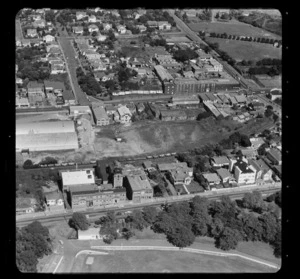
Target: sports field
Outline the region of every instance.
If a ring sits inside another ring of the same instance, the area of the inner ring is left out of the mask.
[[[109,251],[107,255],[94,255],[94,261],[92,265],[87,265],[86,260],[91,255],[80,255],[74,263],[72,272],[76,273],[77,272],[85,273],[89,272],[96,273],[103,273],[101,272],[114,273],[122,272],[126,273],[143,272],[152,273],[187,272],[191,273],[195,272],[212,273],[216,273],[233,272],[238,273],[249,272],[253,273],[264,272],[276,272],[272,268],[244,260],[233,258],[204,255],[178,251]]]
[[[226,33],[229,35],[249,36],[260,37],[264,37],[268,38],[281,39],[281,37],[275,34],[269,32],[257,27],[240,22],[236,21],[234,22],[230,21],[232,22],[208,22],[192,23],[187,25],[195,32],[203,31],[207,32],[224,33]]]
[[[274,58],[281,59],[282,54],[282,50],[279,48],[275,48],[270,44],[263,44],[259,43],[242,41],[238,40],[229,40],[217,38],[208,38],[207,40],[212,43],[219,43],[219,49],[225,51],[226,53],[237,61],[246,60],[260,60],[264,58]]]

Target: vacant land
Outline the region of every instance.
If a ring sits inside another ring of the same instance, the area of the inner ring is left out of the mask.
[[[264,44],[253,42],[249,42],[237,40],[229,40],[217,38],[208,38],[207,40],[212,43],[219,43],[219,49],[226,52],[230,56],[234,59],[238,61],[245,60],[260,60],[264,58],[272,58],[281,59],[282,54],[282,50],[279,48],[275,48],[270,44]]]
[[[190,253],[178,251],[110,251],[108,255],[100,255],[94,256],[94,263],[90,266],[86,265],[85,263],[88,256],[84,255],[79,256],[74,265],[73,272],[125,272],[177,272],[213,272],[217,273],[226,272],[273,272],[275,270],[252,262],[238,259],[220,257]]]
[[[193,24],[188,24],[188,25],[193,31],[197,32],[202,31],[209,32],[222,33],[226,33],[229,35],[249,36],[260,37],[264,37],[277,39],[281,39],[281,37],[277,35],[264,30],[245,23],[239,22],[238,21],[234,22],[230,21],[232,22],[225,23],[217,22],[204,22]]]

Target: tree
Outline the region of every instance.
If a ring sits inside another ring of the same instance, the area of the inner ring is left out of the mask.
[[[128,240],[135,235],[133,231],[127,228],[123,228],[122,233],[126,240]]]
[[[248,136],[243,134],[241,136],[240,145],[243,147],[250,147],[252,145],[250,140]]]
[[[226,227],[224,229],[219,236],[218,238],[217,236],[215,243],[217,248],[219,248],[226,251],[236,248],[239,240],[239,234],[236,230]]]
[[[101,227],[99,232],[102,236],[103,234],[103,241],[108,244],[111,244],[113,240],[117,239],[118,234],[117,233],[117,229],[115,224],[109,224],[105,226],[103,226]]]
[[[257,217],[252,213],[248,214],[244,212],[241,213],[243,214],[239,217],[242,222],[243,229],[246,241],[261,241],[263,232],[262,226]]]
[[[258,217],[258,218],[261,223],[263,229],[262,240],[268,243],[272,243],[275,239],[277,231],[277,220],[275,214],[271,212],[268,212]]]
[[[263,200],[262,194],[258,191],[254,191],[251,193],[245,193],[243,199],[242,198],[242,203],[245,208],[248,208],[253,210],[257,210],[262,206]]]
[[[137,210],[133,210],[132,215],[127,216],[125,220],[126,223],[130,223],[132,226],[132,227],[141,231],[143,230],[146,225],[146,223],[143,217],[143,215],[141,211],[136,209]]]
[[[38,260],[36,256],[32,250],[26,250],[16,254],[16,262],[18,269],[22,272],[37,272],[37,266]]]
[[[25,161],[23,165],[24,170],[25,169],[29,169],[33,167],[33,162],[32,161],[28,159],[28,160]]]
[[[167,240],[172,244],[177,247],[183,248],[184,247],[190,246],[195,240],[195,236],[190,229],[187,228],[183,226],[176,226],[176,228],[169,233],[167,235]]]
[[[216,238],[220,235],[224,228],[224,225],[222,221],[218,218],[213,218],[212,221],[209,226],[209,235],[212,237]]]
[[[269,147],[267,143],[264,143],[257,149],[258,155],[262,156],[266,155],[266,148],[268,148]]]
[[[75,228],[77,230],[87,230],[89,227],[89,222],[85,214],[79,212],[75,212],[74,214],[73,212],[72,218],[71,218],[69,223],[71,227]]]
[[[156,219],[158,213],[155,207],[145,207],[143,210],[143,218],[148,225],[152,225]]]

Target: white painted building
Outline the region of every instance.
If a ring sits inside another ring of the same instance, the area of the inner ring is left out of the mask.
[[[241,160],[238,160],[234,165],[234,176],[238,184],[254,184],[256,180],[256,169],[251,165],[249,165],[245,162]]]
[[[88,169],[79,169],[71,170],[63,171],[65,170],[59,171],[59,172],[62,179],[63,189],[66,190],[70,188],[70,186],[79,185],[86,185],[93,184],[95,183],[95,179],[92,167]]]
[[[121,106],[118,108],[118,112],[120,117],[120,122],[123,123],[127,123],[131,122],[131,117],[132,115],[129,109],[125,106]]]

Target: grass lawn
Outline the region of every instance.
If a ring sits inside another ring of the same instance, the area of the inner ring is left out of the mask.
[[[237,259],[220,257],[190,253],[178,251],[109,251],[109,255],[98,255],[94,256],[94,263],[90,266],[85,264],[86,260],[91,255],[82,255],[77,258],[75,263],[74,263],[72,272],[115,272],[163,272],[213,272],[217,273],[224,272],[274,272],[274,269],[248,261]]]
[[[277,35],[264,30],[260,28],[256,27],[240,22],[230,22],[226,23],[216,22],[199,22],[201,23],[197,23],[193,24],[193,23],[187,25],[194,31],[197,32],[202,31],[220,33],[226,33],[229,35],[252,36],[257,37],[264,37],[277,39],[281,39],[281,37]]]
[[[208,38],[207,40],[212,43],[218,43],[220,49],[226,52],[230,56],[236,60],[240,61],[244,59],[247,60],[251,59],[252,60],[260,60],[264,58],[274,58],[281,59],[282,54],[282,50],[278,48],[274,48],[271,44],[264,44],[253,42],[249,42],[237,40],[229,40],[217,38]]]

